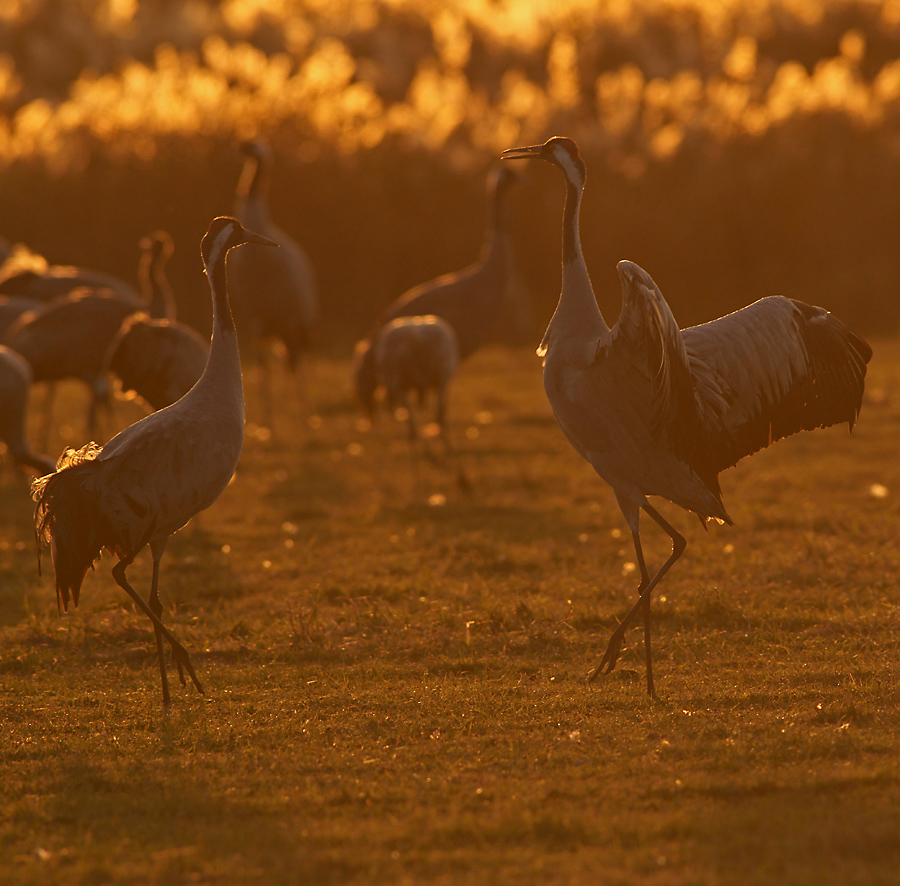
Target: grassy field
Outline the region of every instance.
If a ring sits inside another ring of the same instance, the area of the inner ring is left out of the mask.
[[[349,397],[348,362],[319,360],[311,377],[312,412],[289,397],[272,440],[259,430],[255,377],[248,371],[249,433],[237,478],[216,505],[173,539],[163,565],[164,616],[190,652],[207,694],[175,686],[171,716],[163,717],[152,632],[111,578],[109,557],[87,578],[81,608],[59,619],[50,577],[37,577],[27,484],[6,465],[0,482],[0,882],[7,884],[423,884],[872,884],[900,882],[900,632],[896,578],[900,570],[899,341],[877,341],[859,427],[804,434],[746,460],[722,478],[734,526],[703,531],[695,519],[663,503],[663,511],[688,538],[688,550],[654,599],[657,700],[645,696],[641,628],[635,629],[617,671],[589,686],[584,681],[638,585],[630,541],[612,494],[570,448],[550,416],[533,351],[497,350],[475,356],[459,374],[451,405],[454,432],[473,491],[460,491],[452,471],[424,461],[414,475],[401,426],[387,419],[366,432]],[[78,443],[83,394],[71,387],[60,406],[63,437]],[[645,551],[654,564],[668,553],[663,538],[648,525]],[[139,589],[150,581],[146,552],[130,572]],[[117,420],[133,421],[134,407],[122,405]]]

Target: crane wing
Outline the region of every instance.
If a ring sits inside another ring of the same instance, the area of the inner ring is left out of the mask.
[[[689,358],[702,425],[703,469],[715,474],[777,440],[803,430],[829,426],[846,421],[852,428],[860,409],[867,364],[873,354],[869,345],[826,310],[780,296],[771,296],[717,320],[683,330],[682,337]]]
[[[648,405],[650,426],[654,434],[662,436],[675,452],[687,461],[696,444],[700,418],[691,371],[691,364],[680,329],[668,305],[651,277],[637,265],[624,261],[619,263],[623,303],[619,318],[608,339],[602,339],[596,356],[625,362],[630,368],[650,376],[653,401]]]

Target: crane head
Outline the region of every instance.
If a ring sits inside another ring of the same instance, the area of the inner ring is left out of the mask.
[[[211,264],[222,261],[229,250],[247,243],[256,243],[269,246],[279,246],[275,241],[249,230],[243,227],[237,219],[225,216],[215,218],[210,224],[209,228],[201,243],[201,254],[205,265],[208,269]]]
[[[586,176],[585,164],[581,158],[576,144],[572,139],[562,136],[553,136],[542,144],[531,146],[507,149],[501,153],[501,159],[541,159],[551,163],[561,169],[570,183],[583,188]]]
[[[241,141],[239,147],[242,154],[246,157],[254,160],[259,163],[268,160],[270,153],[267,143],[261,139],[258,138],[254,139],[248,139]]]

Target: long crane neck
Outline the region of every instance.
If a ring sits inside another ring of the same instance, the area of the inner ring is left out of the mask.
[[[158,256],[149,253],[142,263],[140,276],[141,280],[141,287],[150,317],[154,319],[173,319],[175,314],[173,294],[164,270],[164,260]]]
[[[264,157],[254,156],[247,159],[237,189],[237,197],[238,213],[251,228],[262,229],[269,222],[268,202],[271,174],[271,163]]]
[[[583,187],[566,176],[567,188],[564,215],[562,242],[562,285],[559,305],[557,311],[561,310],[586,332],[596,335],[610,331],[598,307],[582,251],[580,232],[580,215]]]
[[[213,328],[208,360],[202,377],[195,387],[220,391],[223,397],[231,397],[236,390],[240,399],[240,409],[243,410],[243,396],[241,380],[241,369],[237,335],[227,293],[226,270],[226,257],[221,256],[210,262],[207,269],[213,304]]]
[[[556,343],[563,341],[567,343],[563,350],[579,363],[592,361],[598,340],[609,333],[609,329],[598,307],[583,255],[580,234],[580,213],[583,185],[566,175],[567,188],[564,215],[562,243],[562,283],[559,301],[539,349],[539,354],[547,354],[553,350]]]
[[[488,203],[486,218],[484,239],[481,254],[481,262],[485,264],[492,260],[508,263],[511,259],[512,255],[511,214],[506,196],[498,186]]]

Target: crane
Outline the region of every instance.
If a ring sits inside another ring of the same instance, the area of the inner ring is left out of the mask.
[[[9,269],[0,278],[0,294],[29,297],[42,301],[48,301],[65,295],[81,287],[109,290],[138,307],[140,303],[139,293],[134,287],[114,275],[81,267],[62,265],[48,265],[42,257],[37,257],[40,270],[34,267]]]
[[[371,420],[375,415],[375,393],[379,384],[384,387],[388,404],[392,410],[402,409],[407,418],[411,451],[415,457],[415,445],[419,438],[410,395],[416,394],[420,405],[431,391],[436,394],[435,421],[439,428],[445,451],[452,459],[455,454],[449,439],[446,422],[447,392],[449,383],[459,363],[459,350],[455,331],[447,321],[433,315],[399,317],[387,323],[371,342],[365,341],[358,344],[355,359],[364,359],[369,349],[374,350],[375,384],[360,390],[361,404]],[[469,489],[469,482],[461,468],[457,466],[458,479],[460,488]]]
[[[80,286],[55,298],[32,312],[23,313],[6,332],[6,343],[25,357],[32,367],[34,381],[52,383],[45,405],[43,444],[49,440],[54,381],[76,377],[91,388],[86,430],[90,436],[95,433],[100,408],[110,409],[107,357],[114,341],[121,342],[119,334],[125,322],[142,309],[153,318],[175,319],[175,302],[165,274],[165,265],[172,252],[172,239],[167,233],[159,231],[141,239],[138,275],[143,301],[110,289]],[[188,343],[189,332],[158,333],[157,340],[165,340],[164,351],[139,350],[135,336],[130,336],[117,365],[124,368],[130,380],[140,378],[148,391],[160,391],[152,399],[169,396],[166,406],[186,392],[198,377],[205,363],[205,348],[197,335]],[[186,371],[172,362],[174,352],[190,361]],[[162,369],[167,374],[153,381],[151,374]],[[26,302],[23,297],[8,300],[8,304]],[[58,282],[66,277],[53,277]],[[194,375],[188,382],[184,376]]]
[[[198,691],[203,691],[186,650],[163,624],[158,588],[160,563],[170,536],[217,499],[234,474],[243,444],[244,407],[238,342],[226,289],[226,258],[228,251],[245,243],[277,244],[242,227],[235,218],[214,218],[201,244],[201,254],[210,285],[213,305],[213,331],[207,364],[200,379],[179,401],[132,424],[102,447],[92,442],[77,450],[67,449],[59,460],[57,472],[33,481],[32,491],[36,504],[35,522],[39,551],[50,545],[59,608],[66,611],[71,597],[77,607],[83,580],[104,547],[120,561],[112,569],[113,578],[153,623],[161,676],[164,707],[171,703],[162,641],[170,644],[183,686],[185,669]],[[125,572],[145,545],[150,545],[153,567],[149,600],[145,601],[130,584]]]
[[[141,255],[138,276],[146,310],[126,317],[110,343],[104,359],[104,372],[110,372],[118,378],[122,392],[128,396],[133,395],[154,411],[174,403],[189,390],[202,374],[208,355],[208,344],[191,328],[175,320],[176,308],[174,296],[165,271],[166,265],[173,252],[172,238],[166,231],[156,231],[140,240]]]
[[[109,385],[104,370],[104,358],[110,343],[125,319],[140,307],[110,291],[80,288],[69,294],[55,299],[38,311],[23,313],[7,332],[6,344],[24,357],[31,366],[35,382],[53,382],[73,377],[84,382],[91,390],[87,421],[88,433],[93,435],[100,406],[108,407]],[[52,392],[52,387],[45,404],[44,446],[49,438]]]
[[[103,369],[117,377],[122,392],[127,396],[134,395],[151,409],[156,410],[174,403],[189,390],[202,374],[208,355],[208,345],[194,329],[175,320],[152,319],[141,311],[126,317],[112,341],[106,354]]]
[[[12,350],[4,346],[0,346],[0,438],[5,444],[15,463],[32,468],[41,474],[46,474],[55,470],[54,462],[47,457],[33,452],[28,445],[25,438],[25,420],[29,387],[32,380],[31,369],[26,360]]]
[[[245,160],[236,195],[235,215],[243,224],[267,237],[282,247],[276,251],[247,249],[235,255],[229,263],[230,282],[237,322],[253,342],[261,344],[266,338],[280,340],[285,348],[290,369],[295,371],[302,356],[310,347],[319,317],[319,297],[313,266],[305,252],[294,239],[272,221],[268,201],[273,158],[269,146],[260,138],[241,143]],[[262,358],[262,377],[264,406],[269,427],[274,423],[270,371],[264,352]]]
[[[681,331],[651,275],[632,262],[620,261],[617,267],[622,289],[622,308],[617,324],[610,330],[598,307],[582,253],[579,225],[580,206],[587,172],[573,140],[556,136],[542,144],[503,151],[504,159],[544,159],[560,169],[566,180],[561,295],[537,353],[544,358],[543,384],[554,415],[571,444],[612,488],[632,536],[641,579],[637,601],[613,632],[603,661],[588,674],[591,680],[615,667],[628,625],[643,612],[648,694],[654,693],[650,640],[650,601],[652,592],[686,548],[686,541],[647,500],[647,495],[658,495],[698,515],[704,525],[710,519],[732,524],[723,502],[717,475],[738,460],[796,432],[847,422],[852,430],[860,409],[867,364],[873,354],[869,345],[826,310],[780,296],[767,297],[722,318]],[[645,563],[639,535],[642,510],[672,539],[672,553],[651,578]]]
[[[360,400],[364,400],[363,392],[377,384],[371,340],[389,321],[402,316],[436,315],[447,321],[456,333],[460,360],[464,360],[479,348],[491,343],[510,341],[526,322],[521,315],[525,312],[515,273],[510,212],[508,196],[519,176],[512,169],[498,165],[487,180],[487,216],[483,244],[478,261],[459,271],[443,275],[414,287],[402,295],[381,314],[371,334],[357,345],[354,373],[354,384]]]

